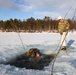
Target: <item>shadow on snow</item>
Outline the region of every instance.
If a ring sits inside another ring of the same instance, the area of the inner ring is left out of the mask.
[[[73,39],[69,40],[67,44],[67,48],[69,48],[75,41],[76,40],[71,40]]]

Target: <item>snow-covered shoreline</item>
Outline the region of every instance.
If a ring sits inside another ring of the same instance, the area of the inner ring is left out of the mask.
[[[40,33],[24,33],[8,32],[0,32],[0,64],[1,62],[0,67],[0,75],[31,75],[29,74],[34,75],[50,75],[51,71],[51,62],[48,67],[47,65],[44,69],[45,70],[35,70],[22,68],[18,68],[13,66],[7,65],[3,65],[3,63],[4,63],[16,57],[16,56],[21,54],[27,51],[31,48],[33,47],[37,48],[41,50],[41,52],[48,54],[54,52],[57,48],[57,47],[59,44],[59,39],[60,41],[59,34],[60,33],[50,33],[46,32]],[[67,43],[69,48],[68,49],[67,53],[65,52],[61,52],[58,57],[56,61],[54,71],[55,69],[54,75],[76,75],[76,32],[71,33],[70,31],[69,34],[67,37]],[[24,45],[25,49],[23,48],[22,43],[20,39],[20,36],[22,40]]]

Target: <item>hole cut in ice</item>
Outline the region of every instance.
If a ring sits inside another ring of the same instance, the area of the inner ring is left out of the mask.
[[[10,61],[6,63],[5,64],[5,65],[9,64],[13,66],[15,66],[21,68],[32,69],[36,69],[40,70],[44,69],[44,67],[49,65],[50,62],[54,59],[55,55],[56,54],[42,54],[39,49],[35,48],[31,48],[29,51],[21,55],[16,57],[15,59]]]

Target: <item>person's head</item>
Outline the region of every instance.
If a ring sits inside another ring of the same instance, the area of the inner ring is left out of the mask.
[[[36,52],[36,57],[40,57],[40,53],[38,52]]]
[[[61,22],[65,21],[64,20],[63,17],[59,16],[57,19]]]

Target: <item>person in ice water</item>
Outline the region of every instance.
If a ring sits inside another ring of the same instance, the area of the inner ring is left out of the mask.
[[[67,49],[66,40],[65,38],[65,40],[64,39],[66,35],[66,33],[68,30],[70,26],[70,25],[68,21],[63,19],[63,17],[59,16],[58,19],[59,20],[58,27],[58,32],[60,33],[61,37],[60,45],[61,43],[62,44],[62,47],[61,50],[66,50]],[[62,43],[62,42],[64,43],[63,44]],[[64,41],[63,40],[65,41],[63,42]]]

